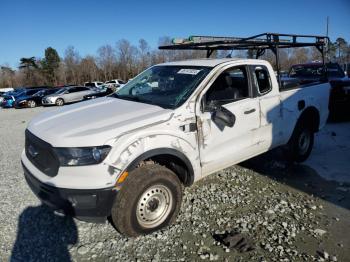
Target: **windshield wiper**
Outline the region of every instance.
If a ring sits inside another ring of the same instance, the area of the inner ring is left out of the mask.
[[[114,97],[116,98],[128,100],[137,102],[149,104],[161,107],[165,109],[167,109],[172,108],[165,104],[155,103],[154,101],[142,98],[141,100],[140,97],[136,96],[128,95],[119,95],[115,93],[110,97]]]

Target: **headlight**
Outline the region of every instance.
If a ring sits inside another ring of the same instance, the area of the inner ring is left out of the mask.
[[[91,147],[69,148],[55,148],[55,151],[58,156],[59,160],[61,166],[73,166],[92,165],[101,163],[105,159],[109,152],[111,148],[110,146],[99,146],[97,147]]]

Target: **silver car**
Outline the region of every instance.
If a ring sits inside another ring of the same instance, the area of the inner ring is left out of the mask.
[[[71,86],[69,87],[65,87],[59,90],[55,93],[44,97],[42,100],[42,104],[45,105],[53,105],[62,106],[67,103],[70,103],[79,101],[83,100],[84,96],[93,93],[94,91],[87,87],[79,86]]]

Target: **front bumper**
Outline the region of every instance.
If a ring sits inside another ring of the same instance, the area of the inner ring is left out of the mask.
[[[25,179],[33,192],[42,202],[61,214],[68,215],[87,222],[103,222],[111,213],[111,209],[117,192],[114,188],[94,189],[70,189],[60,188],[43,183],[33,176],[27,168],[22,163]]]
[[[20,102],[17,101],[15,102],[13,107],[16,108],[23,108],[27,107],[27,101],[18,101]]]

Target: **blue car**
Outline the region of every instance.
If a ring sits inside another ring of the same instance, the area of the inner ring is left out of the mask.
[[[16,99],[16,100],[14,103],[13,107],[18,108],[33,108],[39,105],[41,105],[42,98],[46,96],[54,93],[61,89],[62,88],[46,88],[42,89],[35,89],[39,91],[35,92],[37,93],[31,94],[29,92],[24,96],[22,96]]]
[[[37,88],[35,89],[18,89],[12,92],[7,93],[3,96],[3,100],[1,104],[2,107],[5,108],[10,108],[14,107],[14,104],[17,99],[21,99],[27,96],[29,96],[33,95],[38,92],[42,90],[42,89]]]

